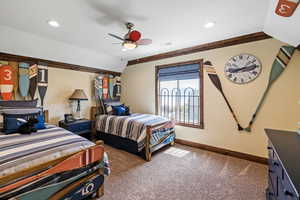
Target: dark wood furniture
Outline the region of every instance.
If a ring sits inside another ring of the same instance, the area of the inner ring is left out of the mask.
[[[79,119],[81,120],[76,120],[72,122],[66,122],[63,120],[59,121],[59,126],[74,133],[91,140],[92,138],[92,122],[91,120],[83,119]]]
[[[299,200],[300,184],[300,136],[295,132],[277,130],[267,129],[265,130],[269,140],[268,150],[269,158],[268,162],[269,166],[269,176],[268,187],[266,191],[267,200]]]

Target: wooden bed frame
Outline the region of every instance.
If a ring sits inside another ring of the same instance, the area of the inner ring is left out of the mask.
[[[83,151],[76,152],[70,155],[59,158],[33,167],[16,173],[15,174],[11,174],[7,176],[2,177],[0,180],[0,185],[2,185],[6,183],[17,179],[21,177],[23,177],[29,174],[33,174],[33,173],[44,169],[48,167],[49,166],[55,166],[69,158],[75,155],[80,154],[86,150],[81,150]],[[98,189],[96,198],[94,199],[97,199],[103,196],[104,194],[104,184],[102,184],[102,186]],[[101,147],[103,150],[104,153],[104,144],[103,141],[99,140],[95,142],[97,144],[96,145],[92,147]],[[45,110],[44,112],[45,122],[49,122],[49,114],[48,110]],[[104,173],[103,169],[99,169],[98,171],[99,175],[104,175]],[[100,156],[102,157],[101,158],[99,161],[101,161],[103,158],[104,154]],[[55,193],[54,197],[56,195]]]
[[[154,126],[147,126],[146,128],[146,132],[145,151],[145,157],[147,161],[151,161],[152,155],[153,152],[157,150],[166,145],[167,144],[158,144],[153,147],[151,147],[150,142],[152,132],[158,129],[164,128],[168,128],[175,125],[175,121],[168,121],[170,122],[158,124]],[[97,108],[98,107],[95,106],[91,107],[90,115],[90,119],[92,120],[93,127],[92,128],[93,131],[92,132],[93,138],[96,138],[96,122]],[[168,144],[170,144],[172,147],[175,143],[175,142],[174,140]]]

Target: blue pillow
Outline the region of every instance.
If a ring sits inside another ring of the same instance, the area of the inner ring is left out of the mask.
[[[39,121],[37,122],[39,123],[35,124],[35,128],[38,130],[45,129],[46,128],[45,124],[45,120],[43,115],[38,115],[36,119]]]
[[[126,109],[124,105],[119,105],[121,106],[112,106],[113,110],[114,110],[114,114],[118,116],[122,116],[125,115]]]
[[[4,122],[4,127],[3,132],[7,134],[15,133],[19,131],[18,130],[21,125],[26,123],[26,120],[25,120],[21,118],[10,117],[6,117],[5,121]]]

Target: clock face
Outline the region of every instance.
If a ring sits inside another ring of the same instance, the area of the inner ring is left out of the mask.
[[[243,84],[248,83],[256,79],[259,75],[261,71],[262,66],[260,61],[255,56],[248,54],[241,54],[231,58],[226,64],[225,69],[225,74],[228,79],[235,83],[239,84]]]

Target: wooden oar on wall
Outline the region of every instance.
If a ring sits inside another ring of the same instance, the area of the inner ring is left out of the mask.
[[[19,71],[18,62],[11,61],[10,60],[8,64],[12,67],[12,71],[13,75],[12,73],[13,86],[14,96],[16,100],[17,98],[18,91],[19,77]]]
[[[45,105],[44,104],[44,100],[46,93],[48,85],[48,68],[46,64],[44,63],[39,63],[38,66],[38,71],[37,82],[38,90],[41,100],[41,106]]]
[[[261,99],[255,112],[252,117],[251,121],[250,121],[248,126],[243,130],[250,132],[251,132],[251,128],[255,120],[258,113],[261,108],[269,90],[274,82],[275,82],[285,69],[289,63],[294,52],[296,48],[292,46],[282,46],[280,49],[279,53],[278,53],[274,62],[273,63],[272,68],[270,74],[269,81],[266,89]]]
[[[1,96],[3,100],[10,100],[12,99],[13,89],[13,70],[11,66],[9,65],[2,65],[0,68],[0,84]]]
[[[109,75],[109,95],[112,100],[113,98],[113,93],[114,79],[113,75]]]
[[[28,95],[30,82],[29,84],[29,64],[24,62],[20,62],[19,65],[19,87],[20,95],[25,99]]]
[[[37,86],[37,80],[38,72],[38,68],[37,64],[31,64],[29,68],[29,81],[30,79],[29,93],[31,97],[32,101],[33,100],[36,92]]]
[[[96,99],[102,98],[103,90],[102,82],[103,80],[103,75],[99,75],[95,77],[94,88],[95,86],[95,93]]]
[[[205,68],[208,75],[213,84],[219,91],[225,100],[226,103],[233,117],[237,124],[239,132],[240,131],[244,130],[243,129],[238,120],[229,102],[224,93],[221,82],[217,74],[215,69],[210,61],[206,61],[204,64],[204,68]]]

